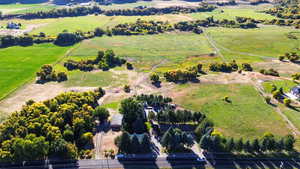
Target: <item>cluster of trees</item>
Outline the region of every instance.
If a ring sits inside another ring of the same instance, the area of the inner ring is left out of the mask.
[[[147,105],[152,107],[157,110],[163,109],[168,107],[171,102],[172,102],[172,98],[168,97],[164,97],[161,95],[157,95],[149,94],[151,95],[142,94],[140,95],[135,96],[136,100],[140,101],[141,102],[145,104],[143,105]]]
[[[0,48],[3,48],[13,46],[18,46],[16,45],[23,46],[29,46],[33,45],[34,41],[33,37],[28,35],[20,36],[17,37],[9,35],[3,35],[5,36],[0,36]]]
[[[213,11],[216,7],[211,5],[203,4],[199,4],[199,6],[195,7],[184,7],[176,6],[161,8],[153,8],[155,7],[148,8],[144,8],[122,9],[102,10],[99,6],[87,7],[82,6],[78,7],[69,8],[55,9],[48,11],[29,12],[29,13],[17,15],[19,18],[26,19],[47,18],[69,17],[84,16],[94,14],[101,14],[109,16],[119,15],[130,16],[139,16],[158,15],[162,14],[179,13],[187,13],[204,12],[208,12]],[[10,17],[12,16],[8,15],[4,17]]]
[[[243,29],[252,28],[256,28],[257,26],[258,21],[255,20],[250,18],[241,17],[237,17],[236,20],[229,20],[225,19],[221,20],[215,20],[214,17],[209,17],[203,20],[189,21],[185,21],[179,22],[174,25],[174,28],[179,30],[182,31],[192,31],[199,34],[200,33],[202,33],[202,31],[200,27],[218,27],[216,26],[235,28],[245,28]]]
[[[210,71],[221,72],[229,72],[236,71],[240,68],[239,67],[234,59],[233,61],[232,61],[228,63],[222,62],[224,63],[212,63],[209,65],[209,69]],[[243,63],[240,69],[241,70],[248,71],[252,71],[253,69],[250,64],[246,63]]]
[[[179,82],[184,83],[190,81],[195,81],[197,78],[198,73],[196,71],[192,70],[184,69],[186,70],[177,69],[179,70],[174,70],[165,72],[164,75],[165,79],[170,82],[174,82],[177,83]]]
[[[277,6],[273,8],[266,10],[265,13],[275,16],[279,18],[286,19],[300,19],[300,9],[298,5],[297,3],[297,5],[287,6]]]
[[[151,34],[155,34],[162,33],[168,31],[173,31],[174,29],[168,22],[156,21],[147,21],[139,19],[134,23],[128,24],[128,23],[116,25],[117,26],[113,27],[111,31],[113,35],[138,35]]]
[[[91,71],[95,69],[95,65],[99,66],[97,67],[99,68],[106,71],[113,67],[117,66],[121,66],[121,65],[126,63],[126,60],[120,58],[115,56],[113,50],[108,50],[104,51],[98,51],[98,55],[97,55],[96,59],[92,60],[92,59],[83,60],[79,61],[69,60],[68,61],[64,63],[64,67],[65,67],[69,70],[74,70],[78,69],[82,71]]]
[[[56,81],[60,82],[65,81],[68,79],[67,76],[68,75],[64,72],[60,72],[56,73],[53,69],[54,68],[50,65],[43,65],[40,70],[40,71],[36,73],[37,77],[37,82],[39,83],[43,83],[51,81]]]
[[[299,56],[296,52],[292,52],[290,53],[286,53],[283,55],[279,56],[279,60],[282,61],[286,58],[287,59],[292,62],[294,62],[298,61],[300,57]]]
[[[200,112],[194,112],[187,110],[183,110],[165,109],[167,110],[159,111],[156,116],[155,114],[150,112],[148,116],[149,116],[149,119],[157,120],[159,124],[160,123],[170,123],[175,124],[182,123],[184,124],[188,122],[193,122],[200,123],[206,116]]]
[[[201,148],[206,150],[210,152],[241,152],[252,153],[273,152],[277,152],[288,151],[286,152],[294,151],[294,147],[295,139],[292,135],[288,135],[284,137],[279,138],[275,138],[275,136],[274,135],[270,133],[266,133],[263,137],[259,139],[249,140],[245,140],[245,141],[241,138],[242,139],[235,140],[232,138],[226,138],[216,133],[215,135],[213,132],[211,134],[207,134],[202,137],[199,144]]]
[[[194,144],[194,140],[192,135],[185,132],[177,128],[170,127],[164,134],[162,137],[160,142],[163,147],[165,148],[168,153],[179,152],[184,152],[189,148],[191,148]]]
[[[275,70],[272,68],[271,68],[267,70],[266,69],[262,69],[259,71],[261,74],[275,76],[279,76],[279,73]]]
[[[119,110],[120,114],[122,114],[123,115],[122,126],[123,131],[126,131],[133,135],[133,133],[142,134],[148,132],[145,123],[147,120],[145,116],[143,103],[139,101],[133,97],[125,99],[121,102],[121,105]]]
[[[141,139],[138,138],[136,134],[134,134],[130,135],[129,133],[125,131],[119,136],[115,139],[115,145],[119,148],[119,152],[121,153],[128,154],[136,154],[145,153],[149,153],[152,151],[151,147],[151,143],[150,136],[146,133],[143,134]]]
[[[94,110],[98,105],[97,100],[104,95],[104,91],[100,88],[96,90],[82,93],[70,92],[61,94],[52,99],[41,102],[34,102],[33,100],[29,100],[20,111],[12,113],[4,122],[0,124],[0,162],[19,162],[29,160],[42,160],[53,157],[60,159],[74,159],[78,157],[83,157],[88,152],[89,154],[93,144],[93,134],[92,133],[95,126],[93,114]]]
[[[200,63],[195,66],[193,66],[183,69],[173,70],[165,72],[164,75],[165,79],[170,82],[173,82],[178,83],[176,82],[184,83],[190,81],[197,81],[197,75],[198,77],[199,73],[203,73],[202,68],[202,63],[201,65]]]

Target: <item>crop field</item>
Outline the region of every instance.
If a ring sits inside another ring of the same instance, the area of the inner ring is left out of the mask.
[[[0,99],[4,98],[8,94],[33,78],[35,74],[43,64],[48,64],[53,63],[63,56],[66,51],[67,51],[69,47],[58,47],[51,44],[44,44],[40,45],[36,45],[29,47],[12,47],[4,49],[0,49]]]
[[[186,108],[191,108],[195,111],[200,111],[205,113],[214,123],[218,130],[222,132],[226,136],[250,138],[258,137],[262,136],[264,132],[271,132],[277,135],[284,135],[289,133],[285,123],[278,113],[276,113],[271,106],[267,105],[264,100],[251,85],[241,84],[237,84],[219,85],[215,84],[211,85],[204,84],[202,85],[184,85],[178,88],[178,95],[175,99],[176,102],[182,105]],[[225,96],[229,97],[231,103],[228,103],[222,100]]]
[[[288,33],[293,32],[299,32],[289,27],[269,26],[264,26],[256,29],[241,29],[219,28],[211,28],[207,29],[208,35],[212,38],[216,45],[221,51],[227,60],[237,59],[235,60],[244,60],[250,62],[262,61],[267,58],[278,58],[279,55],[282,55],[287,52],[298,51],[299,45],[299,39],[288,39]]]
[[[98,50],[113,49],[118,56],[130,58],[137,67],[142,70],[150,70],[153,66],[158,65],[165,64],[169,66],[176,63],[181,63],[189,57],[195,57],[195,59],[200,60],[207,59],[207,57],[201,57],[201,55],[206,55],[210,53],[214,52],[207,41],[203,35],[199,35],[191,33],[180,33],[176,34],[172,33],[167,33],[165,34],[154,35],[136,36],[118,36],[108,37],[106,36],[102,37],[84,41],[79,47],[70,53],[70,56],[80,58],[91,56],[96,56]],[[218,59],[213,57],[210,59]]]

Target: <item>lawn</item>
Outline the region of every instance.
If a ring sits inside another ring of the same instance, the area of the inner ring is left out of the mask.
[[[261,28],[253,29],[241,29],[219,28],[208,28],[207,31],[208,35],[215,41],[216,45],[228,61],[233,59],[240,60],[251,62],[261,61],[267,58],[278,58],[278,56],[283,54],[287,52],[297,51],[299,47],[299,39],[289,39],[287,35],[291,32],[299,32],[290,27],[268,26],[262,26]],[[299,35],[295,34],[297,36]]]
[[[58,47],[52,44],[39,44],[41,45],[36,45],[28,47],[19,47],[19,46],[2,49],[0,49],[0,99],[2,99],[10,93],[27,82],[35,77],[35,74],[43,64],[48,64],[53,63],[63,56],[70,47]]]
[[[129,58],[128,60],[134,63],[135,66],[142,70],[149,70],[155,66],[167,65],[169,66],[176,63],[181,63],[186,60],[190,57],[195,56],[193,60],[206,60],[209,58],[200,56],[198,55],[208,54],[214,51],[213,50],[203,35],[199,35],[191,33],[167,33],[165,34],[152,35],[138,36],[118,36],[108,37],[106,36],[102,37],[84,41],[79,47],[70,53],[70,56],[79,58],[83,58],[91,56],[96,56],[98,50],[113,49],[118,56]]]
[[[217,129],[227,136],[238,138],[240,137],[249,138],[260,137],[266,132],[271,132],[277,135],[285,135],[289,133],[289,130],[280,115],[275,112],[272,107],[266,104],[263,99],[253,87],[254,86],[243,84],[229,84],[225,85],[221,84],[216,84],[212,85],[208,84],[195,85],[189,84],[185,85],[179,86],[175,99],[177,103],[185,108],[191,109],[195,111],[200,111],[206,114],[208,118],[213,121]],[[228,103],[222,100],[225,96],[229,97],[231,103]]]

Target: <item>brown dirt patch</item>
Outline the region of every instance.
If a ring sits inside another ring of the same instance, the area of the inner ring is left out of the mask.
[[[118,151],[118,149],[114,143],[115,138],[120,135],[121,135],[121,132],[115,132],[110,130],[109,132],[103,134],[102,139],[102,144],[101,153],[103,157],[104,155],[104,151],[107,150],[113,149],[115,152],[116,154]]]

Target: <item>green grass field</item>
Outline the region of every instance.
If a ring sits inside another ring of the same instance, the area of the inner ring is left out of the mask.
[[[52,9],[58,8],[59,7],[55,5],[43,4],[10,4],[6,5],[0,5],[0,11],[1,11],[5,14],[19,14],[31,12],[46,11],[48,11]]]
[[[218,130],[222,132],[225,136],[251,138],[262,136],[266,132],[271,132],[277,135],[285,135],[289,133],[289,130],[280,115],[275,112],[272,107],[266,104],[263,99],[251,85],[239,84],[218,85],[216,84],[211,85],[209,84],[201,84],[199,85],[183,85],[178,88],[178,95],[175,99],[176,102],[186,108],[205,113],[214,123]],[[232,103],[228,103],[222,100],[226,96],[228,96]]]
[[[35,45],[30,47],[13,47],[2,49],[0,49],[0,99],[1,99],[11,92],[17,88],[21,86],[26,82],[34,78],[36,71],[38,71],[43,64],[48,64],[53,63],[63,56],[65,52],[70,48],[68,47],[58,47],[51,44],[43,44],[39,45]]]
[[[275,19],[276,17],[264,13],[259,10],[255,9],[254,7],[252,8],[236,8],[224,7],[220,7],[212,12],[208,12],[196,13],[189,14],[186,16],[189,16],[195,19],[205,19],[205,18],[213,16],[216,19],[222,19],[235,20],[236,15],[237,16],[242,17],[247,17],[259,20],[268,20]]]
[[[70,56],[79,58],[83,58],[91,56],[96,56],[98,50],[113,49],[117,55],[128,58],[129,62],[131,59],[135,66],[142,70],[150,70],[153,66],[158,65],[165,65],[172,66],[172,64],[181,63],[189,58],[186,57],[198,56],[192,61],[196,60],[207,59],[207,57],[202,57],[198,55],[207,54],[213,52],[212,48],[210,46],[203,35],[199,35],[191,33],[181,33],[177,34],[171,33],[165,34],[151,35],[139,36],[119,36],[107,37],[107,36],[84,41],[80,46],[80,47],[70,53]]]
[[[290,39],[287,37],[288,33],[293,32],[299,32],[289,27],[269,26],[264,26],[257,29],[241,29],[219,28],[211,28],[207,29],[208,35],[215,41],[216,45],[221,51],[227,60],[232,60],[232,59],[248,61],[249,62],[261,61],[267,58],[273,57],[276,58],[281,55],[287,52],[296,51],[299,47],[299,39]]]
[[[187,17],[182,15],[175,15],[171,14],[169,15],[164,15],[142,16],[106,16],[102,15],[94,16],[70,17],[60,18],[46,19],[24,20],[14,20],[17,22],[27,25],[39,23],[43,23],[44,25],[32,31],[31,34],[37,34],[43,32],[49,35],[56,35],[64,30],[68,30],[69,32],[73,32],[78,30],[85,31],[89,31],[93,30],[97,27],[100,27],[104,29],[108,27],[112,27],[118,24],[123,23],[131,23],[135,22],[139,18],[144,20],[167,21],[171,23],[191,19]],[[1,25],[1,20],[0,23]]]
[[[267,93],[271,93],[272,91],[272,85],[274,85],[279,89],[281,87],[282,87],[284,92],[289,92],[291,88],[297,85],[298,84],[294,82],[289,80],[275,80],[277,81],[272,81],[264,82],[263,85],[264,89]]]

